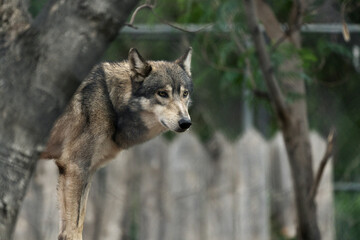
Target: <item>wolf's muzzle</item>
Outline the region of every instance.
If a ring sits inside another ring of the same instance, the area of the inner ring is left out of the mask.
[[[185,130],[189,128],[192,124],[190,119],[186,118],[183,118],[179,120],[178,123],[181,130]]]

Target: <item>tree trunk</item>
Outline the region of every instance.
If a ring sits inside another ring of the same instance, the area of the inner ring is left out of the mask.
[[[26,0],[3,0],[0,5],[1,24],[0,29],[0,140],[0,240],[7,240],[11,239],[18,211],[37,160],[39,154],[45,143],[49,132],[54,121],[62,111],[75,89],[91,68],[99,59],[110,42],[116,37],[119,30],[138,1],[124,0],[66,0],[62,1],[50,0],[39,15],[34,20],[30,17]]]
[[[267,34],[274,43],[278,41],[284,34],[279,23],[270,7],[261,0],[244,0],[244,4],[248,22],[249,29],[253,38],[259,59],[260,65],[268,90],[274,108],[279,120],[282,130],[290,163],[295,193],[295,197],[297,212],[298,227],[297,231],[298,239],[305,240],[320,240],[320,235],[316,213],[316,206],[314,200],[309,198],[310,190],[313,184],[313,176],[311,147],[309,143],[309,135],[306,102],[306,94],[304,82],[301,78],[301,63],[297,56],[293,56],[282,65],[279,70],[282,72],[287,72],[292,74],[283,74],[292,77],[285,77],[280,79],[281,89],[275,77],[269,55],[266,49],[265,42],[262,34],[258,25],[258,15],[264,26]],[[290,20],[294,26],[301,22],[301,16],[303,9],[302,1],[294,1],[294,5]],[[294,30],[291,35],[284,40],[284,44],[291,44],[297,48],[301,47],[301,42],[300,35],[298,30]],[[294,100],[286,102],[282,90],[284,91],[286,96],[293,96]]]
[[[288,105],[288,110],[290,117],[290,121],[282,126],[282,133],[284,138],[292,175],[295,198],[295,203],[298,221],[297,234],[299,240],[317,240],[321,239],[317,219],[316,205],[314,199],[310,199],[310,193],[314,180],[314,176],[312,160],[311,147],[309,137],[309,131],[307,115],[306,97],[306,93],[304,81],[299,77],[302,70],[300,61],[296,58],[291,58],[281,67],[280,71],[287,71],[292,73],[293,77],[286,77],[286,79],[280,79],[284,86],[284,90],[289,95],[293,94],[295,99],[290,101]]]

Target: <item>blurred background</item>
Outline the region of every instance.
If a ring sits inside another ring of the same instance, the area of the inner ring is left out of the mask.
[[[295,211],[291,178],[285,149],[275,114],[264,92],[266,88],[247,26],[242,2],[237,0],[229,1],[186,0],[164,1],[158,0],[153,10],[144,9],[138,12],[133,23],[136,28],[125,26],[105,54],[102,61],[119,61],[127,58],[128,49],[136,47],[145,59],[160,60],[174,60],[183,54],[188,45],[193,47],[192,70],[194,89],[191,113],[193,124],[189,133],[178,135],[168,133],[143,145],[122,153],[108,166],[102,169],[96,174],[90,194],[84,235],[84,239],[258,239],[294,239],[296,230]],[[269,50],[274,68],[278,69],[292,53],[300,57],[303,69],[301,77],[306,83],[306,97],[315,170],[325,151],[326,137],[331,127],[335,127],[337,132],[334,156],[326,167],[317,198],[319,223],[323,239],[327,240],[338,239],[360,239],[360,96],[359,92],[360,52],[360,1],[315,0],[310,1],[301,28],[302,47],[295,48],[280,44],[275,50]],[[53,162],[40,161],[21,210],[14,239],[55,239],[57,235],[56,181],[57,171]],[[277,1],[269,0],[268,4],[285,29],[292,0]],[[31,14],[37,15],[46,0],[31,0]],[[350,39],[344,39],[344,23],[350,34]],[[181,30],[168,26],[168,22],[175,23]],[[297,96],[287,96],[287,101],[295,101]],[[278,71],[278,75],[291,73]]]

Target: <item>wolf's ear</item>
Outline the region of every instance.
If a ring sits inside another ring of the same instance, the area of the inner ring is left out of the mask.
[[[151,71],[151,67],[143,58],[135,48],[131,48],[129,51],[129,55],[128,58],[130,69],[132,73],[132,79],[134,79],[136,81],[141,81],[146,77],[148,76]]]
[[[191,61],[192,53],[192,49],[193,48],[189,47],[185,54],[175,61],[178,64],[187,72],[190,77],[191,75]]]

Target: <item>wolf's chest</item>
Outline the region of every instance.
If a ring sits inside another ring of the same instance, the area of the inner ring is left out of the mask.
[[[141,110],[137,111],[132,111],[128,108],[125,109],[117,114],[116,125],[115,141],[118,146],[122,149],[126,149],[133,146],[145,142],[165,131],[164,127],[159,124],[154,124],[154,121],[149,116],[147,117]]]

